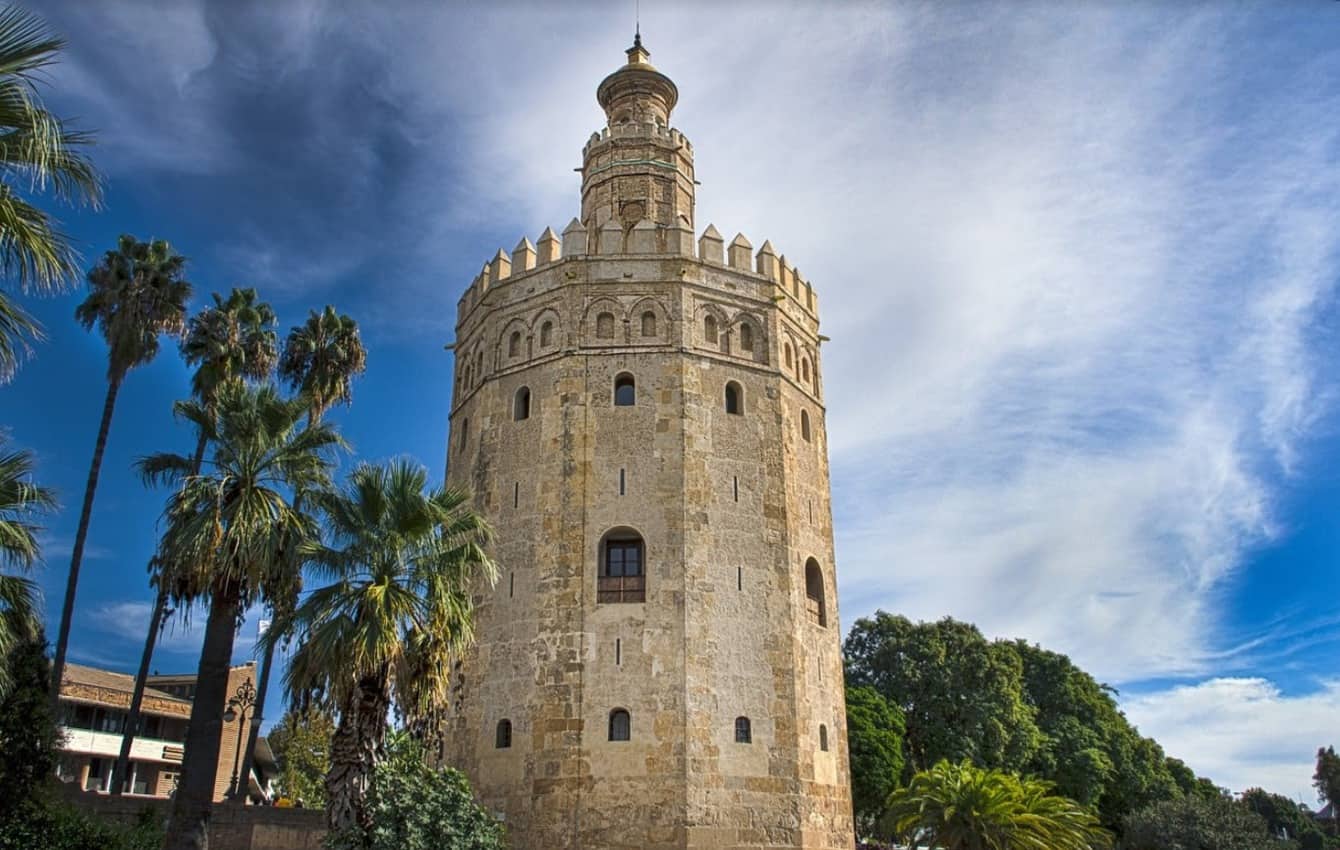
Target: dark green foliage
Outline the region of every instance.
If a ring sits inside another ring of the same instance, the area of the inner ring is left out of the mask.
[[[423,746],[403,732],[388,738],[387,756],[376,768],[368,798],[368,809],[373,826],[366,835],[355,829],[330,835],[325,843],[332,850],[504,850],[506,846],[502,825],[475,802],[468,782],[462,773],[451,768],[435,769],[426,765]]]
[[[858,620],[844,646],[849,684],[872,687],[903,712],[906,721],[904,778],[943,759],[955,763],[966,758],[980,766],[1040,778],[1054,784],[1058,793],[1097,810],[1105,827],[1118,829],[1124,816],[1151,803],[1185,794],[1218,797],[1218,789],[1179,762],[1167,759],[1159,744],[1138,734],[1118,709],[1113,693],[1062,655],[1019,641],[987,641],[975,627],[949,619],[923,624],[880,612],[872,619]]]
[[[1327,837],[1313,819],[1310,812],[1290,799],[1281,795],[1269,793],[1259,788],[1252,788],[1243,793],[1241,803],[1265,820],[1269,834],[1291,838],[1298,841],[1303,850],[1340,847],[1340,841]]]
[[[1155,803],[1127,816],[1124,820],[1123,850],[1289,850],[1299,845],[1292,842],[1275,839],[1268,834],[1266,820],[1243,804],[1226,797],[1183,796],[1177,799]]]
[[[0,788],[6,789],[0,796],[0,823],[8,822],[34,806],[40,807],[48,781],[54,774],[58,756],[59,733],[52,715],[48,689],[50,666],[45,654],[45,640],[39,635],[37,639],[20,642],[8,659],[12,685],[0,700]]]
[[[884,810],[886,801],[898,784],[903,771],[902,739],[905,729],[902,713],[873,689],[866,687],[849,687],[846,692],[847,730],[854,810],[858,834],[868,835]]]
[[[1010,645],[988,643],[974,626],[947,618],[935,623],[914,624],[907,619],[880,611],[872,618],[858,620],[844,643],[848,684],[872,687],[902,710],[907,725],[903,746],[906,778],[943,760],[957,763],[966,758],[979,765],[1019,772],[1032,760],[1040,744],[1040,734],[1022,694],[1022,662]]]
[[[1333,746],[1318,749],[1316,770],[1313,778],[1315,787],[1322,802],[1332,804],[1333,812],[1340,811],[1340,759]]]
[[[268,734],[267,739],[278,761],[279,769],[278,783],[284,796],[301,801],[306,808],[324,808],[326,801],[324,782],[330,763],[330,745],[335,726],[334,721],[330,714],[315,707],[300,711],[295,709],[288,711]]]
[[[33,803],[12,818],[0,820],[0,850],[110,850],[159,850],[164,840],[161,827],[149,811],[144,812],[135,826],[127,828],[101,820],[68,804],[57,804],[45,807]]]

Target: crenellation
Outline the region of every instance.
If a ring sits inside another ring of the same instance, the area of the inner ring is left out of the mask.
[[[541,235],[537,244],[538,250],[538,264],[543,265],[558,261],[562,255],[560,240],[551,227],[546,227]]]
[[[569,257],[582,256],[588,254],[587,245],[588,234],[586,228],[575,216],[562,233],[562,257]]]
[[[659,235],[657,226],[649,219],[644,218],[635,225],[628,234],[627,247],[627,253],[634,254],[650,254],[659,253]]]
[[[488,277],[490,285],[495,284],[509,277],[511,273],[511,260],[505,250],[500,248],[494,257],[487,266],[488,270]]]
[[[747,271],[751,271],[752,245],[742,232],[737,234],[730,244],[728,253],[729,265],[733,268]]]
[[[614,219],[610,219],[597,230],[597,238],[596,253],[605,256],[622,253],[624,242],[624,231]]]
[[[717,265],[724,265],[724,239],[715,226],[709,223],[699,240],[699,259],[705,262]]]
[[[523,237],[513,250],[511,258],[511,267],[519,273],[535,269],[537,255],[536,248],[527,237]]]
[[[770,241],[765,240],[757,255],[756,262],[756,272],[774,282],[778,281],[778,271],[777,256]]]

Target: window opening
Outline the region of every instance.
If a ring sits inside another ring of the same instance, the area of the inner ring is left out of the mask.
[[[737,567],[737,591],[742,591],[742,575],[743,571],[742,567]]]
[[[513,505],[514,509],[518,507],[519,503],[519,482],[514,482],[514,503]]]
[[[597,315],[596,324],[596,336],[599,338],[613,338],[614,334],[614,315],[605,311]]]
[[[645,573],[644,562],[645,548],[642,537],[627,529],[610,533],[603,542],[596,600],[601,603],[629,603],[645,601]]]
[[[515,331],[509,336],[508,351],[508,357],[515,358],[520,355],[521,335],[519,331]]]
[[[468,437],[469,419],[466,418],[462,420],[460,433],[458,439],[458,452],[464,452],[466,447]]]
[[[619,472],[619,495],[622,496],[626,494],[626,480],[625,469],[621,468]]]
[[[514,399],[514,421],[520,421],[528,419],[530,415],[530,390],[526,387],[521,387],[516,392]]]
[[[806,384],[810,383],[810,365],[807,358],[802,358],[801,363],[801,372],[802,382]]]
[[[825,752],[829,750],[828,739],[828,735],[826,725],[820,723],[819,732],[819,736],[820,750]]]
[[[740,328],[740,346],[743,351],[753,352],[753,334],[752,327],[747,324],[742,324]]]
[[[552,322],[547,321],[542,324],[540,334],[540,343],[542,347],[546,347],[552,344],[552,333],[553,327]]]
[[[801,412],[801,430],[803,439],[808,442],[811,441],[811,429],[809,416],[807,411],[803,410]]]
[[[741,716],[736,718],[734,726],[735,743],[750,744],[752,741],[751,724],[749,718]]]
[[[793,368],[793,358],[791,346],[787,343],[785,344],[783,349],[785,366],[788,370]]]
[[[609,715],[609,741],[629,741],[631,729],[630,715],[625,709],[615,709]]]
[[[733,489],[734,501],[739,502],[739,497],[738,476],[733,477],[733,478]]]
[[[741,387],[738,383],[731,381],[726,384],[725,391],[725,409],[728,414],[741,415],[743,412],[743,395]]]
[[[715,345],[718,341],[718,330],[716,318],[709,314],[704,318],[704,337],[707,343]]]
[[[641,320],[641,335],[644,337],[653,337],[657,335],[657,318],[654,312],[649,311],[642,313]]]
[[[512,725],[510,720],[503,719],[499,721],[496,728],[495,737],[495,748],[502,749],[510,748],[512,739]]]
[[[514,581],[515,577],[514,572],[509,574],[509,598],[514,597]]]
[[[636,398],[635,379],[631,374],[622,373],[616,377],[614,385],[614,406],[635,406]]]
[[[824,580],[818,563],[813,557],[806,561],[805,571],[806,606],[808,614],[815,623],[822,627],[826,626],[826,612]]]
[[[621,639],[616,638],[616,666],[621,665]]]

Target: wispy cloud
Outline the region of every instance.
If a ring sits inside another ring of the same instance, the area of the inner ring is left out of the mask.
[[[140,649],[143,645],[153,609],[152,601],[124,600],[102,603],[88,615],[94,629],[111,639],[120,649],[120,654],[98,651],[98,657],[120,669],[131,669],[138,663]],[[201,651],[207,611],[203,603],[183,612],[173,612],[156,644],[155,657],[178,667],[192,668]],[[239,663],[253,657],[257,634],[257,620],[265,615],[261,606],[254,606],[246,612],[243,626],[238,630],[234,647],[234,662]]]

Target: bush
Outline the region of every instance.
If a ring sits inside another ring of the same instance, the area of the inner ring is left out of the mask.
[[[1187,796],[1177,800],[1156,803],[1127,816],[1124,822],[1123,850],[1287,850],[1298,846],[1295,842],[1278,840],[1269,835],[1265,819],[1244,805],[1227,797],[1209,798],[1198,796]]]
[[[326,843],[331,850],[503,850],[506,846],[502,824],[477,804],[465,775],[451,768],[435,769],[426,765],[422,746],[402,732],[389,740],[387,758],[377,766],[368,798],[368,812],[373,824],[368,834],[353,830],[329,836]]]
[[[158,850],[163,844],[163,831],[150,811],[145,811],[136,825],[128,828],[102,821],[68,804],[58,803],[48,804],[31,803],[12,813],[0,825],[0,850],[130,850]]]

